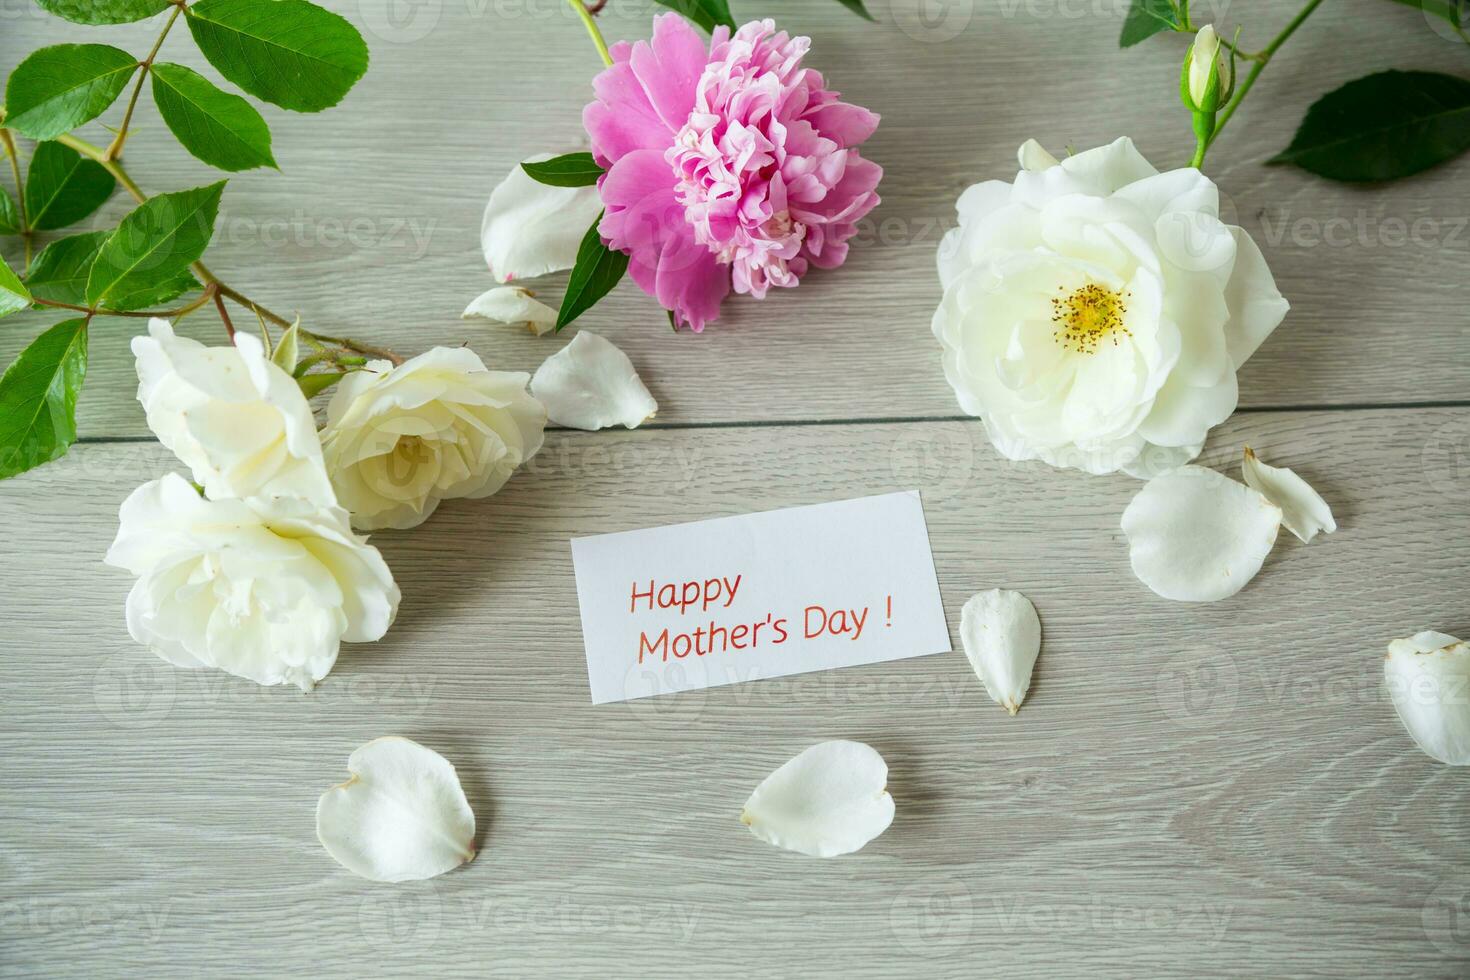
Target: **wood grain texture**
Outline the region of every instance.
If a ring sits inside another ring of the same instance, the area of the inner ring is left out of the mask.
[[[1138,484],[1000,461],[974,422],[729,427],[553,436],[542,455],[493,499],[449,502],[420,530],[376,536],[405,593],[400,618],[384,642],[347,648],[334,673],[311,695],[170,667],[129,641],[121,615],[128,576],[100,564],[125,493],[173,464],[156,443],[84,444],[62,461],[0,485],[6,628],[1,638],[0,973],[17,976],[702,976],[1464,976],[1470,966],[1470,832],[1465,774],[1429,761],[1403,732],[1381,687],[1385,641],[1427,627],[1470,634],[1464,559],[1470,548],[1470,409],[1240,414],[1219,431],[1204,461],[1232,473],[1242,442],[1309,478],[1335,507],[1342,530],[1306,546],[1284,538],[1246,591],[1217,605],[1177,605],[1151,595],[1130,573],[1117,518]],[[1029,699],[1015,719],[989,701],[959,652],[596,708],[589,706],[568,541],[571,536],[909,488],[921,489],[950,627],[970,593],[996,585],[1024,590],[1040,610],[1046,640]],[[391,732],[434,746],[458,766],[481,827],[476,862],[432,882],[390,887],[357,880],[334,864],[313,839],[314,803],[358,744]],[[735,814],[756,782],[799,749],[829,736],[865,739],[887,757],[899,813],[891,830],[857,855],[823,863],[774,850],[745,833]]]
[[[781,13],[783,26],[814,37],[812,60],[848,98],[879,111],[885,119],[866,151],[886,167],[882,196],[843,270],[812,275],[799,291],[729,303],[725,320],[701,336],[672,337],[654,303],[626,282],[585,321],[629,351],[661,402],[660,422],[955,416],[960,413],[942,375],[928,320],[940,296],[933,257],[961,189],[978,180],[1013,175],[1016,146],[1034,136],[1059,153],[1131,135],[1158,166],[1183,166],[1193,145],[1187,118],[1174,93],[1186,38],[1170,34],[1121,53],[1115,45],[1125,0],[872,0],[876,26],[849,15],[830,0],[733,1],[738,17]],[[495,366],[531,370],[564,341],[459,321],[465,303],[491,284],[477,247],[480,218],[489,190],[516,162],[535,151],[576,147],[583,138],[579,117],[597,57],[563,0],[329,0],[369,39],[373,67],[341,106],[316,117],[265,108],[282,170],[232,176],[209,262],[229,283],[327,333],[360,335],[413,353],[433,344],[468,341]],[[1416,9],[1382,0],[1327,3],[1268,70],[1208,162],[1226,197],[1225,213],[1259,241],[1294,312],[1241,374],[1242,405],[1260,407],[1461,400],[1468,328],[1461,289],[1470,258],[1470,168],[1463,159],[1398,184],[1364,188],[1329,183],[1300,171],[1261,164],[1286,144],[1308,105],[1328,90],[1372,70],[1415,67],[1466,74],[1466,45],[1443,38]],[[144,435],[126,340],[139,323],[113,320],[94,330],[90,378],[81,402],[81,432],[92,436]],[[106,40],[142,53],[157,31],[157,21],[115,29],[68,26],[17,0],[0,31],[0,69],[8,70],[35,46],[62,40]],[[145,93],[126,161],[147,190],[198,186],[218,177],[173,144]],[[1295,7],[1280,0],[1222,2],[1197,6],[1198,16],[1248,24],[1242,43],[1259,48]],[[653,0],[613,0],[601,18],[609,38],[646,36]],[[0,330],[0,357],[7,362],[40,327],[35,317]],[[168,38],[161,56],[212,73],[181,29]],[[200,313],[183,332],[217,340],[218,322]],[[130,206],[120,194],[92,224],[111,225]],[[558,298],[565,278],[551,277],[547,292]]]

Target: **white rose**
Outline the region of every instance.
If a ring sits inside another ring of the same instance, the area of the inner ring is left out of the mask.
[[[1012,184],[992,180],[970,187],[958,201],[959,226],[945,235],[937,257],[944,296],[932,326],[944,346],[944,371],[964,411],[982,417],[989,436],[1003,455],[1103,473],[1120,470],[1145,478],[1176,467],[1197,456],[1210,429],[1233,413],[1238,399],[1236,371],[1281,321],[1288,309],[1258,248],[1241,228],[1220,222],[1218,188],[1195,168],[1159,174],[1126,138],[1056,163],[1031,142],[1022,151],[1023,169]]]
[[[368,642],[382,637],[394,618],[401,594],[377,549],[351,532],[346,511],[291,497],[255,497],[243,499],[206,500],[180,475],[174,473],[139,487],[121,506],[119,532],[104,560],[138,576],[125,606],[130,634],[168,661],[182,667],[214,667],[265,685],[293,683],[307,691],[331,670],[341,642]]]
[[[168,320],[150,319],[149,335],[132,338],[139,384],[137,395],[145,410],[148,424],[162,443],[179,457],[211,497],[247,497],[265,493],[300,497],[326,505],[335,502],[322,462],[321,448],[311,411],[295,379],[267,359],[259,338],[237,332],[234,347],[207,347],[191,339],[176,336]]]
[[[328,472],[340,503],[352,512],[354,526],[364,529],[413,527],[423,522],[444,499],[486,497],[501,488],[515,469],[541,449],[546,410],[526,392],[527,373],[488,371],[478,356],[468,349],[436,347],[394,368],[384,360],[343,378],[329,403],[322,438]]]

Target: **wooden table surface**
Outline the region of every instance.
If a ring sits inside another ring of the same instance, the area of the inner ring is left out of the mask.
[[[64,460],[0,485],[0,582],[8,615],[0,650],[0,974],[37,976],[925,976],[1463,976],[1470,972],[1470,779],[1420,754],[1395,717],[1380,679],[1385,642],[1427,627],[1470,635],[1469,163],[1462,160],[1392,186],[1356,188],[1265,165],[1318,94],[1371,70],[1420,67],[1470,75],[1470,50],[1439,35],[1414,8],[1381,0],[1327,2],[1268,71],[1208,162],[1233,218],[1259,241],[1294,310],[1241,374],[1242,410],[1214,434],[1202,461],[1233,474],[1242,443],[1306,475],[1335,507],[1342,530],[1305,547],[1284,535],[1258,579],[1230,601],[1188,606],[1156,598],[1132,576],[1117,519],[1139,484],[1001,460],[945,385],[928,319],[940,295],[932,257],[963,186],[1013,172],[1016,145],[1034,136],[1057,152],[1131,135],[1158,166],[1182,166],[1191,147],[1175,89],[1185,38],[1170,35],[1119,53],[1120,0],[868,0],[880,23],[865,24],[830,0],[732,1],[738,18],[787,10],[782,26],[814,37],[813,61],[846,96],[885,115],[869,154],[886,167],[882,197],[847,265],[760,304],[740,300],[703,336],[672,336],[655,305],[627,283],[585,320],[631,355],[662,406],[655,423],[635,432],[550,433],[542,455],[493,499],[449,502],[421,529],[375,535],[405,594],[398,622],[382,643],[350,648],[311,695],[168,666],[129,640],[122,615],[129,577],[100,563],[127,492],[176,466],[143,425],[127,343],[136,321],[96,323],[78,443]],[[358,335],[408,352],[466,340],[495,367],[531,370],[567,340],[460,321],[459,310],[488,285],[477,233],[488,189],[526,154],[576,147],[595,53],[561,0],[335,0],[371,44],[373,67],[340,108],[310,118],[266,108],[282,170],[233,176],[209,262],[231,284],[325,332]],[[991,704],[960,652],[596,708],[590,705],[567,539],[578,535],[914,488],[921,490],[952,636],[965,598],[992,586],[1025,590],[1040,611],[1046,639],[1030,696],[1016,719]],[[480,857],[435,881],[393,886],[353,878],[315,842],[314,805],[357,745],[386,733],[415,737],[455,762],[479,821]],[[766,773],[809,744],[837,736],[869,741],[889,760],[897,820],[859,855],[821,862],[768,848],[735,820],[744,798]],[[79,28],[12,0],[0,10],[0,69],[44,43],[90,38],[144,51],[158,27]],[[146,190],[172,190],[217,179],[170,141],[145,95],[127,162]],[[1196,2],[1258,46],[1288,18],[1294,3]],[[653,6],[612,0],[601,21],[610,38],[643,36]],[[5,321],[0,353],[7,362],[41,327],[32,316]],[[176,31],[161,57],[202,67],[185,31]],[[218,344],[218,324],[200,314],[183,331]],[[93,221],[103,228],[129,209],[121,194]]]

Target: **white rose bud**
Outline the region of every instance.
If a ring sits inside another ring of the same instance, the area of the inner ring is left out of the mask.
[[[466,348],[436,347],[395,368],[382,360],[344,378],[329,402],[322,440],[327,468],[340,504],[352,512],[354,525],[360,529],[407,528],[421,524],[444,499],[486,497],[500,489],[513,472],[540,449],[546,420],[545,408],[526,392],[529,374],[488,370],[478,356]]]
[[[168,320],[150,319],[149,335],[132,338],[139,384],[137,395],[145,410],[148,424],[163,445],[175,453],[211,497],[242,497],[264,494],[297,496],[321,504],[335,503],[322,463],[322,451],[311,410],[295,379],[267,358],[259,338],[237,332],[234,346],[206,347],[194,340],[176,336]]]
[[[1215,113],[1230,94],[1222,91],[1225,68],[1220,58],[1221,44],[1219,36],[1212,25],[1205,25],[1198,32],[1185,60],[1182,94],[1186,106],[1196,112]]]
[[[379,640],[395,617],[401,594],[378,550],[351,532],[345,510],[290,497],[206,500],[180,475],[172,474],[139,487],[121,506],[119,532],[105,560],[138,576],[125,604],[129,633],[164,659],[181,667],[213,667],[264,685],[292,683],[307,691],[333,668],[341,643]]]

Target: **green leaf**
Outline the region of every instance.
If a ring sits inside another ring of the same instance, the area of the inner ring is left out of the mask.
[[[297,379],[304,396],[309,399],[325,390],[345,377],[347,372],[324,373],[306,374]]]
[[[1119,41],[1120,47],[1130,47],[1165,30],[1177,30],[1181,29],[1176,12],[1169,0],[1133,0],[1123,25]]]
[[[594,185],[605,172],[587,151],[567,154],[543,161],[535,162],[528,161],[521,164],[522,169],[531,177],[541,183],[554,186],[575,187]]]
[[[130,23],[153,16],[171,6],[169,0],[36,0],[39,7],[55,15],[76,23],[95,25]]]
[[[0,186],[0,234],[17,234],[21,231],[18,210],[14,199],[6,188]]]
[[[1391,180],[1418,173],[1470,149],[1470,81],[1439,73],[1384,71],[1350,82],[1318,100],[1308,111],[1291,144],[1269,163],[1291,163],[1329,179],[1354,182]]]
[[[82,317],[55,324],[30,344],[0,377],[0,479],[10,477],[62,456],[76,438],[75,407],[87,367],[87,324]]]
[[[202,0],[186,9],[189,30],[206,58],[224,77],[251,95],[290,110],[312,112],[336,105],[367,70],[368,49],[360,34],[346,19],[303,0]]]
[[[87,305],[86,289],[90,273],[98,252],[113,234],[113,230],[102,230],[55,240],[43,249],[33,262],[25,284],[35,298],[76,305]],[[121,301],[114,299],[114,308],[141,309],[169,301],[197,287],[200,283],[185,269],[169,279],[121,295]]]
[[[192,69],[175,64],[161,63],[152,67],[154,101],[165,123],[186,150],[205,163],[226,171],[239,171],[264,166],[276,167],[271,150],[271,135],[265,120],[244,98],[222,91]]]
[[[74,150],[57,142],[45,141],[37,144],[28,171],[25,189],[25,200],[28,219],[32,228],[42,230],[64,228],[90,215],[109,198],[116,186],[115,178],[98,162],[84,158]]]
[[[7,264],[0,260],[0,318],[30,306],[32,297],[30,293]]]
[[[34,51],[9,76],[6,88],[6,126],[32,139],[48,140],[67,132],[98,116],[116,99],[140,63],[133,56],[115,47],[97,44],[62,44]]]
[[[1465,31],[1470,8],[1463,0],[1394,0],[1401,4],[1417,8],[1427,13],[1444,19],[1463,40],[1470,44],[1470,36]]]
[[[572,322],[609,292],[625,274],[629,261],[629,255],[606,248],[600,237],[598,227],[602,217],[599,213],[581,242],[555,326],[557,331]]]
[[[852,12],[869,21],[876,22],[876,18],[866,9],[863,0],[837,0],[840,4]]]
[[[110,229],[60,238],[48,244],[34,260],[25,282],[34,298],[83,306],[86,302],[86,282],[97,253],[112,233]]]
[[[159,301],[158,290],[165,290],[202,255],[211,237],[225,181],[203,187],[154,197],[126,216],[100,250],[90,272],[87,289],[87,306],[131,310]]]
[[[729,27],[733,33],[737,28],[727,0],[656,0],[654,1],[677,12],[707,32],[712,32],[715,26],[722,25]]]

